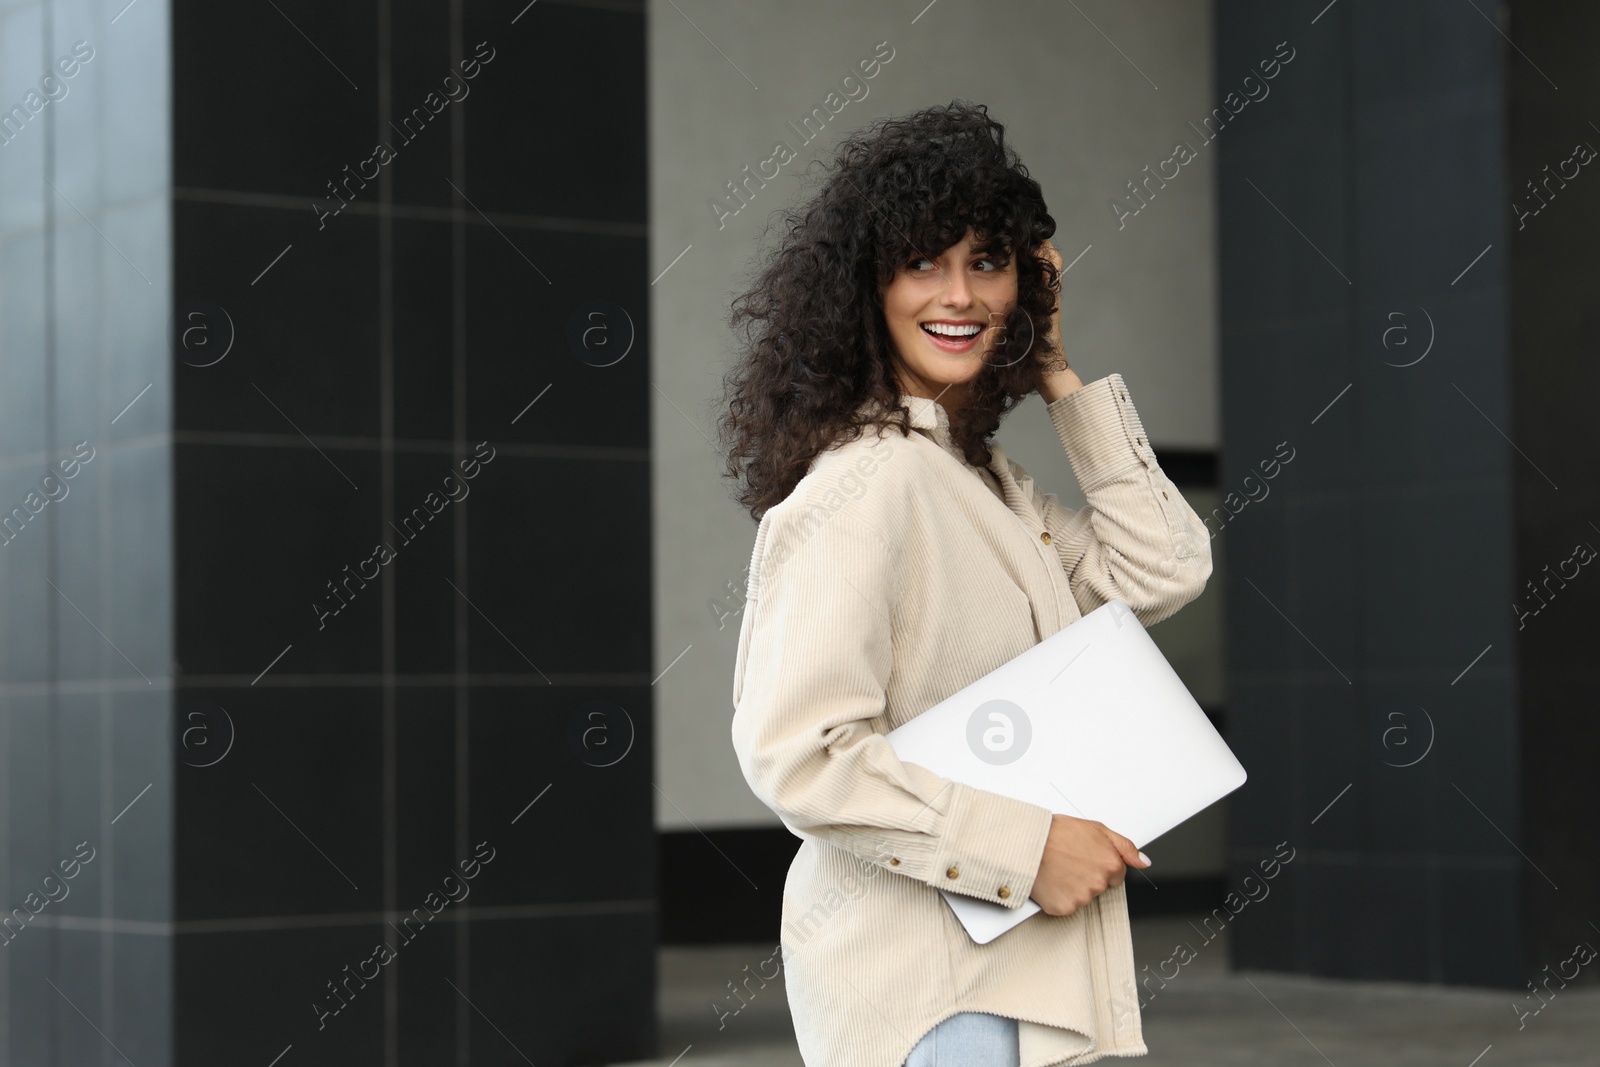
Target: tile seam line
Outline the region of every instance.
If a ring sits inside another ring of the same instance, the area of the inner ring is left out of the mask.
[[[563,215],[534,215],[515,212],[486,211],[485,215],[463,219],[467,225],[485,226],[491,223],[525,229],[612,235],[622,237],[648,237],[650,223],[646,220],[613,220]],[[288,211],[303,213],[312,198],[287,194],[250,192],[196,187],[172,186],[169,192],[174,202],[216,204]],[[339,210],[374,218],[383,217],[425,221],[454,222],[455,209],[447,206],[398,203],[369,203],[354,201]]]
[[[61,930],[165,936],[373,926],[402,921],[413,913],[396,910],[321,914],[301,916],[261,916],[218,919],[167,920],[109,919],[86,916],[39,916],[30,924]],[[658,911],[657,903],[651,899],[630,899],[588,904],[521,905],[451,909],[430,917],[430,922],[439,919],[452,923],[538,919],[560,920],[593,915],[642,914]]]

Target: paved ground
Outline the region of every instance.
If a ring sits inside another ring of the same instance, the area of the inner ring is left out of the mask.
[[[1359,983],[1226,970],[1226,947],[1220,940],[1205,947],[1143,1010],[1144,1033],[1152,1054],[1137,1060],[1106,1060],[1101,1063],[1136,1062],[1148,1067],[1379,1067],[1421,1065],[1432,1067],[1600,1067],[1600,989],[1566,989],[1519,1032],[1510,993],[1391,983]],[[773,954],[774,944],[662,950],[660,974],[661,1058],[628,1067],[804,1067],[794,1045],[781,978],[769,983],[739,1014],[720,1021],[710,1005],[747,964],[754,970]],[[1135,958],[1142,961],[1160,960],[1188,929],[1183,918],[1141,920],[1135,923]]]

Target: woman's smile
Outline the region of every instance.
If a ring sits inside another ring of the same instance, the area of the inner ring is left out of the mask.
[[[921,328],[928,336],[929,341],[938,348],[951,353],[963,353],[973,350],[985,326],[983,322],[941,319],[921,324]]]

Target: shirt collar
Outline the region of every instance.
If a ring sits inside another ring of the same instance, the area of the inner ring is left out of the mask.
[[[905,396],[903,400],[910,413],[910,420],[912,425],[948,440],[950,433],[948,413],[942,405],[928,398],[912,396]]]
[[[1001,481],[998,469],[1005,467],[1007,461],[998,442],[990,442],[991,460],[987,468],[978,468],[968,462],[963,451],[954,443],[951,434],[948,413],[944,407],[931,399],[907,395],[902,397],[901,407],[908,412],[910,425],[963,465],[975,471],[987,469],[997,482]],[[858,414],[881,413],[886,409],[869,399],[858,408]]]
[[[939,403],[924,397],[901,397],[901,406],[909,415],[912,426],[945,446],[950,446],[950,413]],[[874,400],[865,400],[857,414],[878,414],[889,409]]]
[[[907,395],[903,397],[901,405],[909,414],[910,425],[923,433],[946,450],[962,458],[952,441],[948,412],[942,405],[928,398]],[[862,405],[863,412],[875,409],[879,411],[884,410],[869,400]]]

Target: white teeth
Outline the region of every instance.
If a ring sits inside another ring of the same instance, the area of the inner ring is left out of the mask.
[[[930,332],[946,336],[966,338],[973,336],[980,332],[982,328],[980,324],[971,323],[958,326],[940,323],[923,323],[922,328]]]

